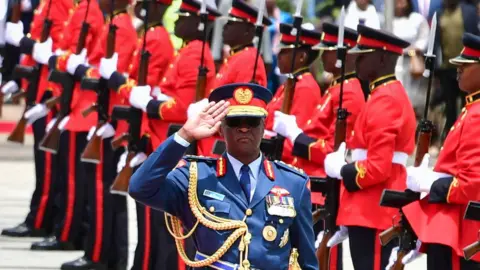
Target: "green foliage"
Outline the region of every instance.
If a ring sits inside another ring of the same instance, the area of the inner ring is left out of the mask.
[[[295,1],[291,0],[277,0],[277,6],[282,10],[290,13],[294,12],[294,8],[293,5]]]

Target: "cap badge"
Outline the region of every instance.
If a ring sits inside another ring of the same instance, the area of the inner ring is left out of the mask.
[[[237,88],[234,92],[234,100],[240,104],[249,104],[253,97],[253,93],[251,89],[247,88]]]

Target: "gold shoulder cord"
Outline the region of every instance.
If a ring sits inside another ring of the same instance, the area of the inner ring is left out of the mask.
[[[169,233],[175,238],[176,246],[182,259],[186,265],[196,268],[208,266],[219,260],[231,247],[240,237],[241,239],[239,246],[240,256],[240,266],[239,270],[247,270],[251,267],[248,258],[248,249],[251,239],[251,235],[248,231],[248,227],[245,221],[246,215],[242,221],[236,220],[231,220],[218,217],[208,212],[199,202],[197,193],[198,171],[196,162],[191,162],[189,169],[189,178],[188,199],[191,210],[197,220],[191,231],[182,236],[182,228],[181,221],[176,217],[165,213],[165,219]],[[212,256],[200,261],[191,261],[188,257],[183,246],[182,241],[192,235],[199,223],[208,228],[217,231],[231,230],[235,229],[232,234],[228,237],[224,243]]]

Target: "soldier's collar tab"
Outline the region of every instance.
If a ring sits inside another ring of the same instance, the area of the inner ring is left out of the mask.
[[[338,76],[331,82],[330,87],[332,87],[336,85],[341,83],[343,81],[346,81],[353,78],[356,78],[356,72],[352,72],[345,75],[342,81],[342,79],[341,76]]]
[[[232,48],[231,47],[231,52],[230,54],[231,56],[238,53],[243,50],[248,48],[253,47],[253,43],[249,43],[249,44],[242,45]]]
[[[480,99],[480,90],[479,90],[475,92],[466,96],[466,105],[469,105],[476,102]]]
[[[397,80],[395,76],[395,74],[391,74],[383,76],[379,78],[370,83],[369,88],[372,93],[375,89],[383,84],[384,84],[388,83],[392,81],[396,81]]]

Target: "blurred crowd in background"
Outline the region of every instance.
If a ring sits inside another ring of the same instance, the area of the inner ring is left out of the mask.
[[[403,83],[417,114],[417,119],[422,119],[427,91],[427,79],[422,76],[424,65],[423,55],[426,51],[429,33],[429,26],[432,22],[433,15],[437,13],[437,32],[435,45],[436,63],[435,79],[429,106],[430,112],[429,117],[436,125],[436,145],[440,145],[446,133],[452,126],[464,102],[463,95],[458,86],[456,78],[456,68],[447,62],[462,51],[462,36],[466,31],[478,35],[479,27],[480,0],[304,0],[303,9],[304,27],[320,30],[323,22],[337,22],[341,7],[346,6],[346,26],[355,29],[359,23],[393,32],[397,36],[411,43],[397,63],[396,75]],[[285,75],[281,74],[276,66],[277,45],[280,40],[279,23],[292,23],[296,0],[266,0],[266,9],[274,24],[267,29],[262,44],[263,56],[268,72],[268,88],[274,93],[285,79]],[[13,47],[5,46],[4,33],[5,22],[8,17],[8,5],[13,0],[0,0],[0,52],[2,56],[2,82],[7,82],[10,78],[13,68],[20,58],[20,52]],[[211,38],[213,56],[218,66],[230,49],[222,44],[221,35],[224,21],[218,20]],[[35,9],[41,0],[21,0],[22,12],[22,20],[25,32],[28,33]],[[331,75],[323,71],[320,61],[311,68],[322,90],[326,89],[332,79]],[[176,19],[175,11],[179,6],[182,0],[175,0],[167,15],[164,23],[171,32]],[[223,13],[228,14],[232,0],[216,0],[218,9]],[[142,21],[134,17],[132,12],[132,20],[139,30]],[[182,41],[172,36],[176,48],[182,47]],[[386,6],[393,8],[392,17],[387,16]],[[257,6],[260,0],[247,0]],[[431,150],[436,151],[435,147]]]

